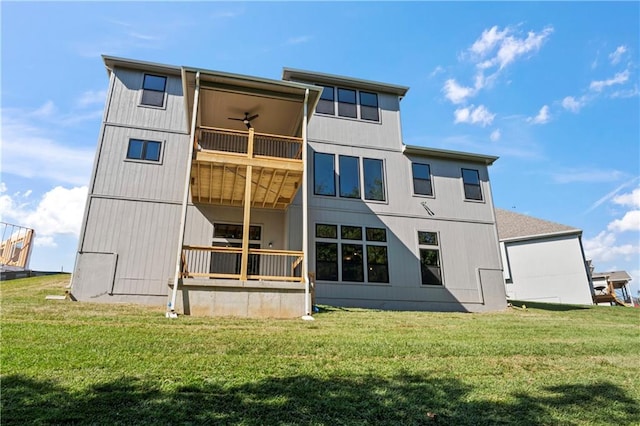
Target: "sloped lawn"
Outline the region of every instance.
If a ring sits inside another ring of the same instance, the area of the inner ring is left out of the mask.
[[[640,425],[640,309],[604,307],[558,309],[544,305],[489,314],[386,312],[324,307],[314,321],[191,318],[165,319],[163,307],[94,304],[44,299],[49,294],[62,295],[70,277],[65,275],[1,282],[1,424],[200,425],[204,424],[279,425],[504,425]]]

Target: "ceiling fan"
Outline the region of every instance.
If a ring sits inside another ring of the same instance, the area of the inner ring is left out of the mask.
[[[248,112],[243,113],[245,114],[243,118],[236,118],[228,117],[228,119],[236,121],[242,121],[246,126],[249,130],[252,126],[251,125],[251,121],[259,117],[259,113],[251,116],[250,117]]]

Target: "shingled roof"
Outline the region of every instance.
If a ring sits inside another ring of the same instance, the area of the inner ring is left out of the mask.
[[[499,239],[502,241],[512,239],[523,239],[543,236],[557,234],[579,234],[582,232],[580,229],[549,221],[502,209],[495,208]]]

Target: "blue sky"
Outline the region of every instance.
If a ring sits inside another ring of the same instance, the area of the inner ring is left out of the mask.
[[[633,275],[634,295],[640,282],[640,129],[639,76],[640,2],[443,3],[427,2],[226,3],[220,2],[149,3],[1,2],[1,61],[2,176],[0,186],[0,214],[3,221],[34,227],[38,236],[30,265],[34,269],[71,271],[108,81],[101,54],[280,79],[283,66],[410,86],[401,104],[404,143],[408,144],[497,155],[501,157],[490,170],[495,206],[583,229],[584,248],[598,270],[625,269]]]

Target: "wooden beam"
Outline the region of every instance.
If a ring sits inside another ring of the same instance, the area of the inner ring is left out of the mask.
[[[278,200],[283,189],[287,178],[288,178],[289,172],[287,169],[284,176],[279,189],[277,193],[276,194],[273,205],[273,209],[274,207],[275,209],[278,202]]]
[[[251,203],[252,181],[252,174],[253,170],[251,165],[247,165],[247,170],[245,180],[244,207],[243,224],[242,256],[241,261],[240,280],[247,280],[248,261],[249,253],[249,240],[250,218]],[[248,141],[247,156],[249,159],[253,157],[253,145],[254,133],[253,128],[250,128]]]
[[[277,170],[272,170],[272,175],[270,180],[267,186],[264,199],[262,203],[262,207],[264,208],[267,202],[269,192],[275,192],[273,191],[272,190],[273,182],[277,174]]]
[[[297,171],[303,171],[304,167],[301,160],[259,156],[250,158],[242,154],[226,153],[215,151],[199,151],[196,156],[196,160],[204,162],[209,162],[238,165],[243,166],[253,165],[253,166],[284,170]]]
[[[202,178],[200,164],[198,161],[196,164],[197,170],[196,175],[198,191],[198,201],[201,202],[201,181],[203,180]]]
[[[254,190],[253,188],[252,201],[252,205],[255,205],[255,201],[257,197],[258,193],[258,188],[263,187],[260,183],[263,177],[265,169],[261,167],[260,173],[257,180],[256,181]]]

